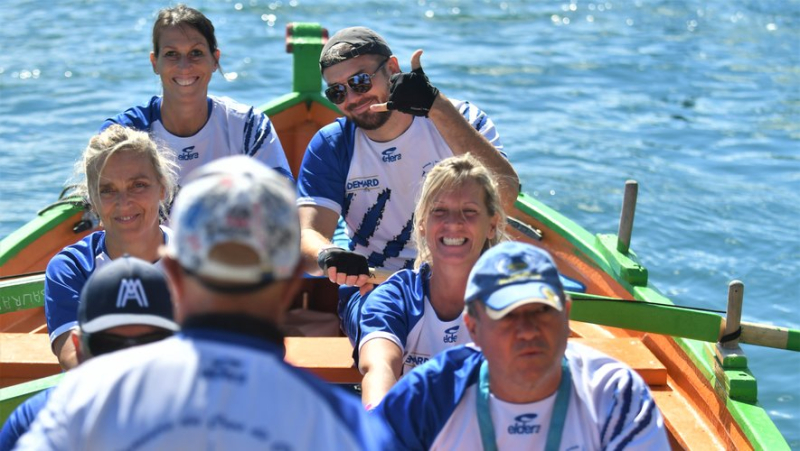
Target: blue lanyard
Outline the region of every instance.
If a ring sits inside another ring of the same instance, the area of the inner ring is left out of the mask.
[[[547,436],[546,451],[557,451],[559,448],[568,410],[571,393],[571,373],[565,357],[562,361],[562,377],[557,392],[550,425]],[[485,451],[497,451],[496,437],[489,407],[489,372],[488,363],[485,359],[480,368],[477,398],[477,413],[483,447]]]

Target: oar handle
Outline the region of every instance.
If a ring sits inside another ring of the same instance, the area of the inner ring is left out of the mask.
[[[725,319],[719,315],[704,311],[692,310],[671,305],[634,301],[629,301],[597,295],[573,292],[566,292],[574,299],[569,319],[594,324],[667,335],[714,343],[718,342],[725,334]],[[742,333],[737,340],[742,343],[800,352],[800,331],[786,328],[761,324],[741,322]]]
[[[739,340],[742,343],[789,350],[797,352],[800,352],[800,331],[792,329],[762,324],[743,322],[741,324],[742,331]]]

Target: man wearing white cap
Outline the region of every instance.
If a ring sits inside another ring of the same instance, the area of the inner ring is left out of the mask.
[[[125,254],[92,273],[81,291],[78,307],[78,327],[69,333],[80,363],[94,357],[114,352],[134,346],[148,344],[171,336],[179,328],[173,319],[173,306],[165,275],[151,263]],[[0,432],[0,451],[11,450],[21,435],[27,431],[39,411],[44,407],[52,392],[51,387],[27,399],[11,414]]]
[[[545,251],[525,243],[507,242],[493,247],[481,256],[470,274],[466,294],[465,323],[475,343],[449,350],[412,371],[393,387],[375,411],[387,421],[404,447],[412,449],[519,449],[534,450],[601,449],[669,449],[663,419],[644,381],[630,367],[590,348],[567,342],[569,331],[568,319],[571,301],[566,297],[554,263]]]
[[[375,419],[367,417],[358,399],[284,363],[283,337],[277,328],[300,285],[299,227],[293,186],[280,174],[245,156],[221,158],[190,173],[173,206],[171,220],[175,235],[162,257],[174,289],[176,314],[182,332],[140,353],[138,349],[86,363],[69,375],[52,397],[64,399],[42,411],[32,429],[33,438],[23,444],[32,449],[238,449],[376,449],[386,446],[386,431]]]

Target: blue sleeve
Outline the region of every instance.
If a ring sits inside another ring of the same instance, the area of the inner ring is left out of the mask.
[[[160,107],[161,99],[157,96],[153,96],[148,104],[130,108],[123,112],[111,118],[106,119],[100,127],[99,132],[101,132],[114,123],[138,130],[149,131],[153,122],[160,120]]]
[[[508,157],[504,150],[499,134],[492,120],[478,107],[468,102],[464,102],[460,105],[459,110],[467,121],[480,133],[507,159]]]
[[[403,377],[394,385],[373,412],[384,420],[402,449],[412,449],[416,450],[429,449],[440,432],[444,427],[469,387],[477,383],[480,365],[483,360],[482,354],[473,347],[459,346],[443,352],[419,366]]]
[[[263,162],[286,177],[294,184],[294,178],[292,174],[282,146],[272,123],[265,113],[256,111],[251,107],[247,113],[245,119],[244,127],[243,146],[242,152],[246,155],[256,158]]]
[[[58,336],[64,333],[77,324],[77,315],[80,293],[94,265],[94,261],[87,261],[92,258],[77,250],[87,245],[84,240],[63,250],[51,259],[46,268],[44,287],[44,304],[46,320],[51,342]]]
[[[418,282],[421,276],[410,270],[401,270],[379,285],[369,294],[368,301],[362,306],[359,324],[360,332],[359,348],[370,334],[376,334],[389,339],[396,338],[399,342],[401,349],[405,349],[409,333],[424,312],[424,296],[422,284]]]
[[[607,415],[600,432],[601,443],[604,449],[669,449],[668,443],[661,415],[658,409],[646,383],[631,368],[617,371],[605,381],[602,391],[612,396],[604,396],[601,411]]]
[[[341,215],[345,216],[347,204],[346,193],[346,181],[354,150],[353,141],[356,128],[339,118],[315,134],[307,148],[298,175],[298,196],[302,199],[325,199],[339,206]]]
[[[8,451],[12,449],[21,436],[27,432],[39,411],[43,408],[47,401],[53,388],[48,388],[27,399],[14,410],[8,418],[0,431],[0,451]]]

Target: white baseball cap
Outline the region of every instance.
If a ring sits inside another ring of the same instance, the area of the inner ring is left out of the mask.
[[[300,256],[300,232],[294,187],[284,176],[255,159],[241,155],[218,159],[196,169],[189,174],[173,205],[169,223],[175,232],[167,247],[167,255],[176,260],[188,272],[200,278],[237,286],[257,288],[272,282],[289,278],[295,272]],[[242,246],[252,251],[252,255],[228,256],[223,261],[215,257],[214,251],[218,246],[232,244]]]

